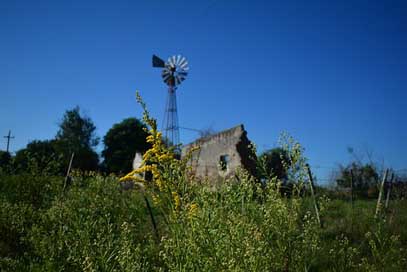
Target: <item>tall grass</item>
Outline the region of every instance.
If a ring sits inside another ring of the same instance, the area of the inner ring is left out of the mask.
[[[320,228],[312,211],[309,199],[298,196],[282,197],[278,187],[270,182],[264,189],[245,173],[240,173],[240,182],[231,180],[222,184],[217,191],[192,184],[188,185],[188,197],[179,199],[183,204],[177,209],[158,193],[161,202],[155,202],[149,191],[122,191],[116,177],[77,177],[68,192],[62,194],[60,190],[60,180],[49,178],[50,186],[54,188],[52,202],[44,198],[44,203],[38,206],[36,199],[19,199],[2,190],[0,205],[0,267],[2,271],[246,271],[406,271],[406,233],[404,228],[407,218],[404,201],[398,201],[395,212],[390,222],[390,215],[383,214],[382,218],[374,220],[374,203],[363,201],[356,202],[353,215],[350,204],[343,201],[320,199],[324,228]],[[159,240],[155,239],[155,233],[143,195],[147,196],[153,208],[153,215],[158,225]],[[1,181],[10,183],[27,177],[2,177]]]

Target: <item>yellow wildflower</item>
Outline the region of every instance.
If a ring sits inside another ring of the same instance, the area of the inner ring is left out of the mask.
[[[162,179],[160,178],[156,179],[155,180],[155,181],[157,185],[159,190],[162,191],[164,190],[164,183]]]
[[[152,199],[154,204],[157,205],[161,203],[159,202],[161,202],[159,197],[155,194],[152,194]]]
[[[170,154],[163,154],[161,155],[160,155],[158,159],[160,160],[158,161],[163,161],[172,159],[174,157]]]
[[[177,192],[172,192],[172,196],[175,204],[175,210],[179,210],[179,209],[181,205],[181,200]]]
[[[189,208],[188,215],[191,218],[197,214],[198,209],[198,205],[196,203],[192,203]]]

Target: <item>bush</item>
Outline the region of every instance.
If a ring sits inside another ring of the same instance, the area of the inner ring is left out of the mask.
[[[9,202],[15,204],[22,203],[30,205],[37,209],[48,207],[51,203],[55,196],[59,195],[62,189],[63,181],[62,177],[45,176],[28,174],[12,175],[1,174],[0,177],[0,189],[2,197]]]
[[[48,271],[53,271],[61,269],[79,271],[79,270],[108,271],[116,270],[124,271],[119,267],[129,265],[123,262],[120,252],[124,252],[133,258],[137,258],[141,261],[149,254],[143,255],[145,245],[153,242],[150,224],[147,220],[143,199],[138,192],[121,192],[117,179],[111,178],[93,177],[85,185],[79,180],[74,180],[79,186],[73,186],[65,196],[55,200],[52,207],[42,214],[39,223],[35,224],[29,234],[29,239],[34,248],[35,255],[39,256],[41,265]]]

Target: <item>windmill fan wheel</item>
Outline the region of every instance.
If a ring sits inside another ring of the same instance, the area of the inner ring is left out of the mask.
[[[179,56],[175,56],[169,57],[162,72],[162,77],[164,82],[168,85],[173,87],[178,86],[181,82],[185,80],[188,73],[189,68],[188,66],[188,62],[185,57],[178,55]]]

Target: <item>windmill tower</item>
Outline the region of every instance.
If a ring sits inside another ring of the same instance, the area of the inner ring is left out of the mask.
[[[177,146],[180,142],[179,137],[179,130],[177,109],[176,92],[177,87],[185,80],[189,69],[187,60],[183,57],[179,55],[177,56],[173,56],[168,58],[167,62],[165,62],[157,56],[153,55],[152,62],[153,67],[162,68],[162,72],[161,74],[163,81],[167,84],[168,88],[168,92],[163,124],[163,128],[162,128],[165,139],[169,145]]]

